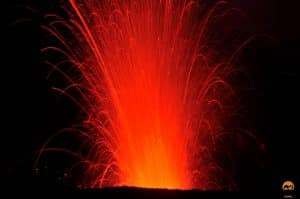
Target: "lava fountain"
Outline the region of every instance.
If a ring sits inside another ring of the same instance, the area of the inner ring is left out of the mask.
[[[127,0],[123,1],[113,0],[70,0],[64,3],[65,10],[68,15],[67,19],[53,15],[45,16],[51,19],[49,25],[44,27],[62,44],[61,48],[49,46],[43,49],[43,53],[58,52],[63,59],[51,64],[53,70],[63,75],[68,82],[68,86],[62,89],[54,88],[71,98],[80,108],[85,117],[82,128],[75,131],[82,146],[76,151],[70,152],[79,159],[70,170],[81,168],[83,176],[79,183],[88,188],[98,188],[110,186],[131,186],[153,188],[188,189],[222,189],[222,184],[231,183],[229,179],[218,163],[215,151],[219,150],[220,138],[225,130],[226,119],[230,117],[228,107],[233,106],[234,90],[227,80],[235,69],[232,63],[233,56],[226,56],[220,49],[216,49],[212,40],[214,33],[209,28],[216,15],[225,16],[226,12],[220,12],[225,6],[227,2],[219,2],[206,11],[202,7],[202,2],[191,0]],[[48,148],[49,140],[42,150],[59,150],[59,148]],[[77,72],[64,69],[67,65]]]

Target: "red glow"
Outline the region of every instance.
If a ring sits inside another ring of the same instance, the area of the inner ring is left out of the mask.
[[[224,60],[214,57],[218,52],[209,46],[208,35],[208,25],[216,10],[223,2],[219,3],[207,13],[201,13],[201,2],[189,0],[151,0],[147,1],[131,0],[120,1],[114,0],[89,0],[85,1],[69,0],[72,9],[69,20],[63,22],[65,26],[70,29],[78,41],[75,45],[59,32],[53,22],[50,30],[65,46],[67,59],[80,71],[82,78],[67,76],[72,85],[62,92],[67,93],[71,87],[75,87],[82,95],[80,100],[72,97],[88,115],[84,124],[90,128],[87,132],[82,133],[83,137],[88,137],[89,148],[88,155],[81,160],[87,166],[82,184],[90,188],[125,185],[131,186],[157,188],[200,189],[218,189],[217,173],[222,173],[215,162],[212,154],[216,147],[216,140],[223,128],[223,123],[226,116],[226,103],[230,102],[232,97],[231,88],[225,81],[232,69],[228,60]],[[55,64],[58,69],[60,64]]]

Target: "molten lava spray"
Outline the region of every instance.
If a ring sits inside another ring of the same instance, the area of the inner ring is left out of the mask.
[[[83,150],[78,152],[80,159],[74,166],[83,168],[83,178],[80,183],[85,187],[94,188],[121,185],[153,188],[204,189],[220,189],[224,182],[220,183],[225,175],[215,159],[214,153],[218,148],[218,138],[224,130],[224,125],[227,115],[226,107],[231,102],[233,90],[226,81],[232,71],[231,60],[222,58],[222,53],[212,47],[215,43],[209,39],[215,32],[208,32],[210,22],[224,2],[220,2],[206,12],[202,11],[201,2],[192,0],[127,0],[123,1],[113,0],[70,0],[67,6],[68,20],[49,15],[53,22],[46,28],[63,44],[63,48],[46,47],[44,51],[52,50],[61,52],[66,59],[54,64],[54,68],[62,73],[71,84],[66,88],[61,90],[75,101],[86,115],[85,130],[81,130],[78,136],[81,140]],[[73,75],[62,68],[67,61],[81,74]],[[76,89],[78,94],[73,95],[68,91]]]

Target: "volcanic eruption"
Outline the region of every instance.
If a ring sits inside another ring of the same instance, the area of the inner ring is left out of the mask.
[[[43,147],[38,158],[46,151],[64,151],[76,157],[77,161],[71,166],[70,171],[81,170],[79,184],[86,188],[96,188],[116,186],[131,186],[151,188],[186,189],[234,189],[234,182],[219,164],[218,157],[225,144],[222,140],[228,127],[224,124],[229,120],[236,105],[234,87],[228,81],[238,69],[232,64],[235,54],[220,48],[216,35],[227,34],[221,32],[222,28],[214,29],[215,21],[220,20],[230,12],[226,2],[219,1],[208,9],[203,1],[185,0],[85,0],[71,0],[62,2],[67,18],[50,14],[45,16],[50,22],[44,27],[57,41],[60,47],[53,45],[43,48],[42,53],[60,54],[50,64],[52,68],[50,75],[61,74],[68,84],[65,88],[53,88],[67,96],[79,107],[85,119],[80,126],[71,129],[81,143],[77,150],[69,150],[58,147],[49,147],[50,142],[67,131],[62,131],[50,138]]]

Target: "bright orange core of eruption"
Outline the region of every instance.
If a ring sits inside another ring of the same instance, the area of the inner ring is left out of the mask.
[[[124,80],[119,90],[120,103],[118,109],[123,110],[120,114],[119,145],[117,159],[117,163],[121,168],[124,174],[123,183],[141,187],[164,188],[189,188],[188,168],[187,165],[188,160],[187,157],[189,153],[187,150],[187,138],[184,134],[191,134],[185,127],[181,120],[184,119],[182,105],[180,98],[181,93],[177,91],[175,81],[172,77],[164,79],[160,78],[159,66],[149,60],[155,60],[156,55],[149,59],[144,59],[148,61],[136,65],[139,69],[128,75]],[[147,51],[141,45],[135,55],[142,57],[143,51]],[[172,81],[174,84],[171,88]]]
[[[211,49],[207,48],[206,29],[212,10],[205,16],[199,14],[199,3],[191,0],[127,0],[123,1],[111,0],[98,1],[94,0],[82,1],[70,0],[73,15],[68,22],[71,30],[76,32],[80,46],[72,49],[72,43],[63,41],[69,51],[68,57],[82,74],[84,81],[83,86],[87,92],[83,97],[86,102],[85,106],[89,111],[89,116],[86,122],[97,130],[89,134],[94,145],[93,150],[88,156],[90,167],[87,172],[85,181],[88,187],[119,186],[124,185],[141,187],[185,189],[196,188],[205,188],[199,186],[199,182],[209,179],[213,181],[210,177],[209,162],[203,155],[213,146],[215,133],[221,124],[220,115],[216,117],[221,111],[222,100],[228,96],[228,92],[223,92],[226,85],[223,79],[225,65],[219,64],[209,56]],[[62,37],[57,33],[58,39]]]

